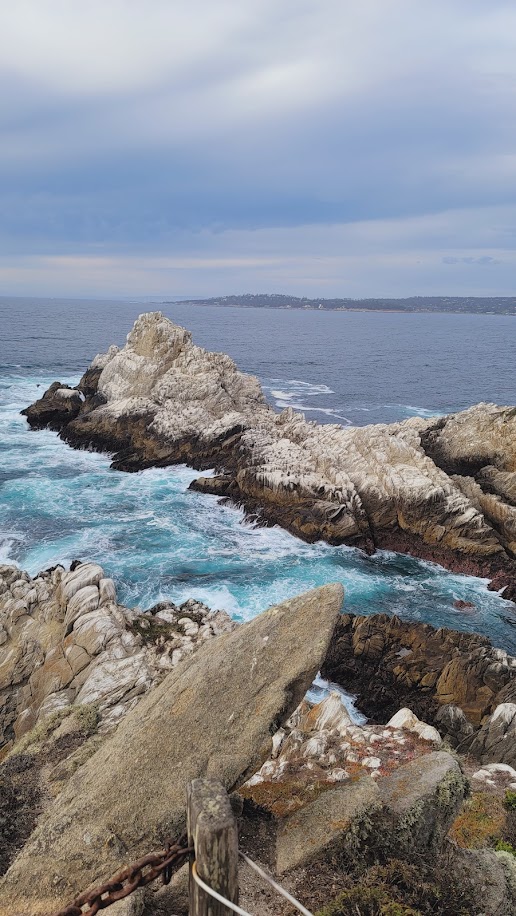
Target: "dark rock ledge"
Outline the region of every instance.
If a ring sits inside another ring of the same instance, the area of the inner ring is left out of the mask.
[[[386,615],[358,616],[346,614],[339,618],[322,671],[323,676],[356,694],[359,708],[376,722],[385,722],[402,707],[408,707],[424,721],[433,724],[452,746],[471,754],[482,763],[496,762],[516,766],[516,660],[502,650],[493,648],[487,637],[403,621]]]

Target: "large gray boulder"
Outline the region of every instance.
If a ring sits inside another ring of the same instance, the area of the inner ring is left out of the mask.
[[[117,730],[75,775],[41,818],[38,827],[0,884],[0,915],[34,916],[54,910],[89,885],[107,877],[124,864],[160,846],[167,835],[177,836],[184,826],[186,786],[191,779],[205,775],[220,779],[228,789],[240,784],[256,770],[271,751],[272,735],[296,708],[322,664],[343,601],[343,587],[333,583],[281,604],[232,632],[212,640],[179,665],[126,716]]]
[[[372,818],[382,807],[380,792],[376,783],[371,777],[365,776],[357,782],[323,792],[318,798],[284,820],[279,829],[277,840],[277,869],[280,874],[313,861],[345,851],[352,854],[369,835],[373,824]]]
[[[368,776],[326,791],[300,810],[283,820],[278,829],[277,844],[277,867],[279,874],[335,856],[346,859],[359,857],[366,851],[382,858],[394,854],[410,859],[415,855],[438,854],[451,824],[464,798],[466,781],[455,758],[447,752],[438,751],[425,754],[399,767],[389,776],[375,780]]]
[[[435,853],[439,850],[464,798],[467,784],[457,760],[446,751],[437,751],[417,758],[394,771],[391,776],[379,781],[379,789],[388,814],[386,825],[379,834],[378,838],[388,851],[395,848],[397,855],[431,852]]]

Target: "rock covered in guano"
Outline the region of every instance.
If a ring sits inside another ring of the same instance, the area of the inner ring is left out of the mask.
[[[191,779],[206,775],[220,779],[228,789],[239,784],[258,769],[271,750],[273,734],[298,705],[322,664],[342,604],[343,588],[337,584],[321,587],[270,609],[266,613],[203,646],[176,666],[122,721],[116,730],[75,774],[40,819],[36,829],[0,884],[0,916],[34,916],[52,911],[92,883],[108,877],[122,865],[158,847],[168,835],[178,835],[185,823],[186,785]]]
[[[278,414],[267,403],[257,379],[240,371],[227,355],[209,352],[193,344],[190,333],[156,312],[140,315],[120,351],[116,346],[95,358],[74,393],[57,382],[40,399],[24,411],[32,427],[54,427],[72,445],[113,451],[115,468],[127,470],[185,462],[201,470],[216,467],[216,477],[199,478],[192,487],[231,498],[268,523],[279,524],[308,541],[319,540],[361,547],[372,553],[379,546],[434,560],[453,570],[488,577],[507,599],[516,597],[516,408],[481,403],[460,413],[438,418],[411,418],[403,422],[354,428],[312,422],[289,408]]]

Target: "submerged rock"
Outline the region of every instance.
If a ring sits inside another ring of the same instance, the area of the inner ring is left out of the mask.
[[[116,731],[77,772],[39,820],[36,830],[0,884],[0,914],[31,916],[53,910],[84,887],[113,873],[123,860],[133,859],[159,846],[168,835],[178,836],[185,823],[186,786],[191,779],[206,775],[218,778],[230,789],[250,776],[271,751],[272,735],[297,707],[322,663],[343,600],[342,586],[331,584],[285,602],[200,649],[170,672],[164,681],[127,714]]]
[[[279,524],[305,540],[360,546],[371,553],[379,546],[434,560],[451,569],[487,577],[508,599],[516,596],[516,510],[513,496],[516,485],[516,409],[486,404],[438,420],[413,418],[402,423],[356,428],[310,422],[290,408],[278,415],[266,402],[257,379],[241,372],[227,355],[208,352],[193,344],[190,334],[157,312],[139,316],[123,347],[96,357],[76,390],[84,402],[71,414],[63,411],[57,382],[25,412],[31,426],[57,428],[69,444],[114,452],[113,467],[126,471],[185,462],[201,470],[216,467],[215,478],[200,478],[192,487],[234,500],[267,524]]]

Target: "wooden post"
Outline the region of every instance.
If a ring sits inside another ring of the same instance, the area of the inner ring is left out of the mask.
[[[189,783],[187,796],[188,842],[195,847],[195,857],[197,873],[206,884],[233,903],[238,903],[238,840],[237,823],[226,791],[219,781],[206,778],[198,778]],[[191,863],[190,868],[189,897],[189,916],[229,916],[233,912],[223,904],[218,902],[197,885],[192,876]]]

